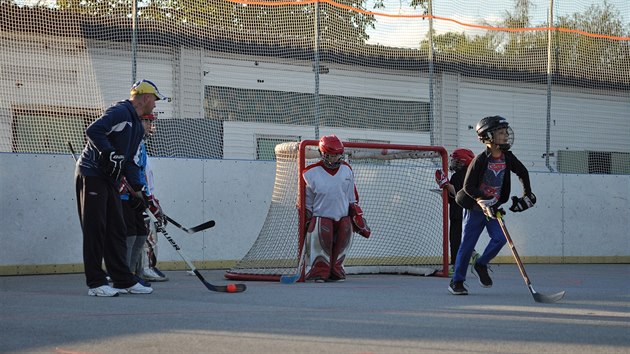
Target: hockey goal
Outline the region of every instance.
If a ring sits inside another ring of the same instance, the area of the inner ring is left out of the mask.
[[[361,206],[372,233],[369,240],[354,234],[351,248],[344,263],[347,274],[381,273],[427,275],[448,275],[447,201],[445,193],[438,189],[435,180],[435,169],[447,169],[447,154],[444,147],[351,142],[343,142],[345,149],[345,157],[353,169]],[[304,271],[300,260],[304,238],[300,231],[303,227],[303,209],[304,183],[300,173],[305,167],[319,160],[318,140],[305,140],[300,143],[293,142],[276,145],[276,175],[271,204],[265,221],[258,237],[246,255],[231,269],[226,272],[225,277],[234,280],[259,280],[278,281],[282,275],[297,274]]]

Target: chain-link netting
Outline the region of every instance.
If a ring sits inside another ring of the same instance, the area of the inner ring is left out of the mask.
[[[187,0],[139,1],[136,13],[132,1],[37,1],[38,6],[23,6],[29,1],[5,0],[0,1],[0,152],[66,153],[66,142],[83,145],[85,127],[114,102],[127,98],[134,79],[151,79],[172,101],[158,101],[158,131],[149,145],[152,156],[249,159],[273,157],[272,143],[319,136],[319,129],[333,129],[346,139],[445,146],[449,150],[459,147],[481,150],[473,127],[483,116],[505,115],[515,131],[514,151],[531,171],[630,174],[630,2],[619,0],[492,1],[436,0],[305,1]]]

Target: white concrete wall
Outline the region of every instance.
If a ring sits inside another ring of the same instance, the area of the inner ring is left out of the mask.
[[[217,226],[205,232],[189,235],[171,227],[170,233],[188,257],[194,261],[238,260],[249,250],[264,222],[271,198],[276,163],[242,160],[154,159],[157,194],[166,213],[184,225],[193,226],[210,219],[216,220]],[[528,257],[566,257],[569,262],[575,257],[630,257],[630,175],[568,175],[541,173],[532,173],[532,186],[538,198],[537,207],[520,214],[509,213],[505,220],[521,256]],[[1,153],[0,158],[0,183],[2,203],[0,214],[3,226],[0,230],[0,266],[48,265],[53,264],[81,264],[82,238],[77,214],[73,179],[74,163],[69,155],[38,155]],[[180,261],[179,255],[163,239],[160,243],[159,261]],[[521,193],[518,181],[513,187],[513,195]],[[487,241],[487,237],[482,236],[478,251]],[[500,255],[509,256],[509,249],[505,248]]]

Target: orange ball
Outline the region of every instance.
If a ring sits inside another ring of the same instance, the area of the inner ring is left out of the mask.
[[[237,290],[237,288],[235,284],[229,284],[226,286],[227,292],[232,293],[236,292]]]

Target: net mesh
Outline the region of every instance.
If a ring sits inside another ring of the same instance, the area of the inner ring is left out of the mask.
[[[364,216],[372,231],[370,238],[366,239],[355,235],[344,265],[348,274],[371,273],[396,273],[430,275],[438,270],[445,271],[446,264],[445,249],[445,206],[441,190],[436,189],[434,178],[436,169],[446,169],[446,151],[438,147],[359,143],[344,142],[346,159],[352,166]],[[302,212],[299,194],[300,165],[298,143],[294,142],[276,145],[276,178],[270,206],[265,222],[257,239],[243,259],[225,274],[230,279],[255,280],[276,280],[282,275],[296,274],[299,270],[299,256],[303,239],[301,235],[298,214]],[[317,141],[305,141],[304,167],[318,161]]]
[[[1,0],[0,7],[0,152],[67,153],[65,142],[84,143],[84,128],[114,102],[126,98],[133,80],[144,78],[152,80],[172,101],[158,102],[158,132],[152,139],[149,153],[154,156],[236,159],[273,158],[273,142],[319,137],[319,129],[334,129],[338,135],[386,142],[480,149],[473,127],[482,116],[505,115],[517,134],[513,149],[531,171],[615,174],[630,174],[630,2],[623,0],[490,1],[294,0],[165,0],[139,1],[135,13],[132,0],[37,1]]]

